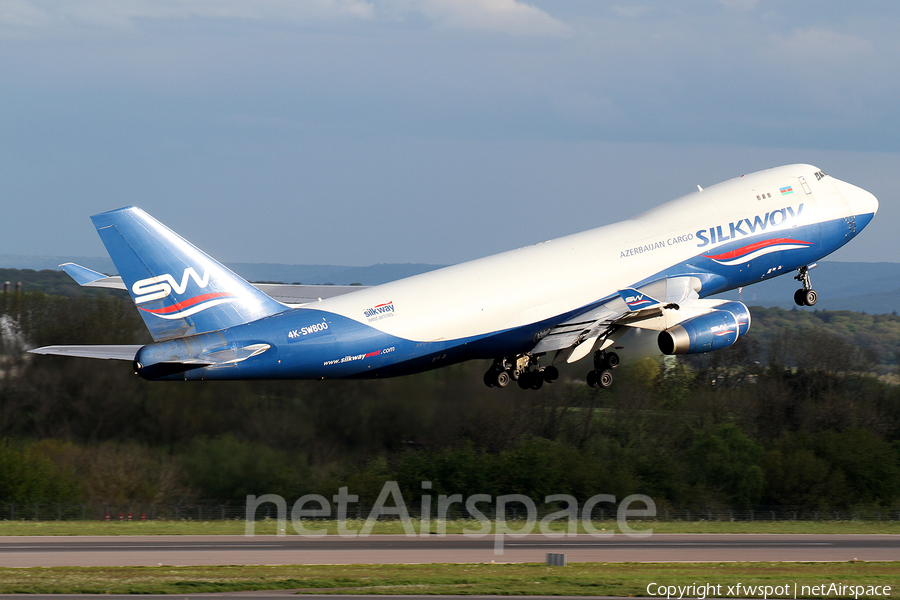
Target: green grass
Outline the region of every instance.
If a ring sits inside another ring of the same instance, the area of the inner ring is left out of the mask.
[[[721,596],[734,584],[781,586],[810,586],[833,582],[854,585],[893,585],[897,590],[900,562],[856,562],[852,563],[705,563],[701,564],[629,563],[584,563],[561,567],[548,567],[536,564],[486,564],[258,566],[179,567],[0,568],[0,593],[189,593],[289,589],[299,589],[309,593],[417,594],[503,594],[649,596],[647,586],[652,583],[682,586],[700,584],[722,585]],[[813,598],[826,596],[807,593],[797,597]]]
[[[241,520],[219,521],[158,521],[0,521],[0,535],[59,535],[63,536],[82,535],[244,535],[246,523]],[[823,534],[900,534],[900,521],[760,521],[748,522],[708,521],[675,522],[631,521],[630,526],[637,530],[652,529],[654,533],[714,533]],[[379,520],[373,530],[373,534],[405,534],[401,522],[394,520]],[[474,529],[479,525],[474,521],[457,520],[448,522],[446,529],[447,534],[461,534],[465,528]],[[278,526],[275,520],[260,519],[255,523],[256,535],[274,535]],[[313,523],[304,520],[305,526],[311,529],[325,528],[329,534],[337,534],[337,521],[320,521]],[[594,522],[594,528],[618,532],[615,522]],[[347,526],[358,531],[365,521],[349,519]],[[566,524],[562,522],[555,522],[552,529],[562,531]],[[297,535],[288,519],[286,534]],[[420,531],[420,522],[413,519],[412,524],[416,532]],[[431,532],[437,532],[437,523],[431,522]],[[509,522],[510,527],[521,527],[523,523]],[[584,533],[584,529],[579,522],[579,532]],[[535,527],[534,533],[540,533],[539,529]]]

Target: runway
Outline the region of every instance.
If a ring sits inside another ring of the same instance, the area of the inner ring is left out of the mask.
[[[350,538],[331,536],[316,538],[296,536],[97,536],[53,537],[13,536],[0,538],[0,567],[64,566],[154,566],[159,565],[348,564],[513,562],[544,562],[546,553],[566,553],[568,562],[709,562],[736,561],[883,561],[900,560],[900,535],[780,535],[758,534],[657,534],[644,538],[632,538],[617,534],[606,539],[586,536],[554,538],[538,535],[504,539],[502,554],[496,554],[494,536],[477,538],[460,535],[413,537],[401,535],[378,535]]]

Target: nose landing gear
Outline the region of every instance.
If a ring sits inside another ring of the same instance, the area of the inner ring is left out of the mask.
[[[817,265],[802,266],[798,271],[798,275],[793,278],[801,282],[803,288],[796,291],[794,295],[794,300],[797,305],[802,306],[812,306],[816,304],[817,300],[817,293],[812,288],[809,273],[809,269]]]

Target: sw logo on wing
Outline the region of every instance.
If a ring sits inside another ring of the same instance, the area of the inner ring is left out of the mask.
[[[624,298],[626,305],[631,309],[640,308],[647,305],[653,304],[655,302],[653,300],[643,295],[637,295],[635,296],[631,296]]]

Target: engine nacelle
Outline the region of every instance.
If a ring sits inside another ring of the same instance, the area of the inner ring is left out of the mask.
[[[750,322],[750,313],[746,306],[739,302],[733,301],[721,304],[708,313],[689,319],[660,333],[658,337],[658,344],[661,352],[666,355],[701,353],[720,349],[732,345],[738,338],[749,330]]]
[[[734,315],[737,321],[739,329],[738,337],[739,337],[747,333],[750,327],[751,317],[748,307],[742,303],[737,301],[729,301],[716,307],[716,310],[729,312]]]

